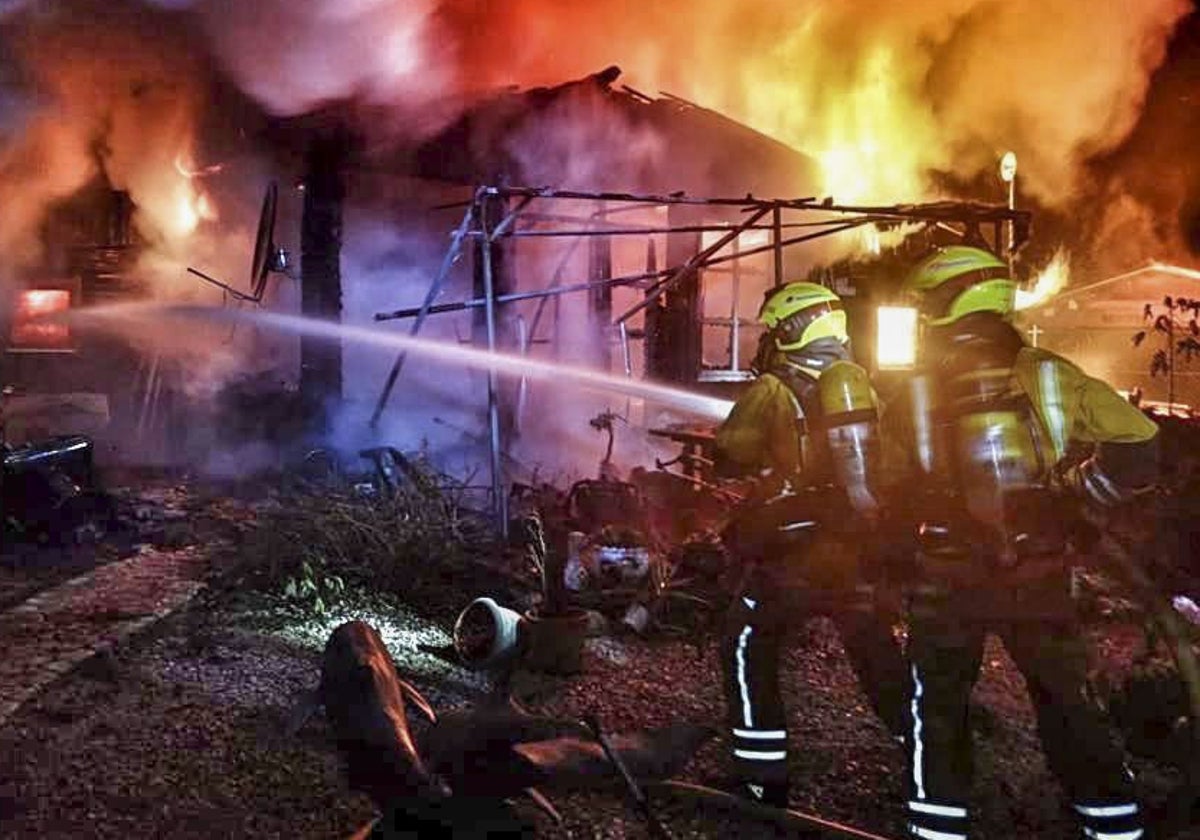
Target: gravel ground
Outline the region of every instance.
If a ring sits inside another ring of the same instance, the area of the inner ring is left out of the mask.
[[[38,593],[103,564],[120,558],[125,552],[103,545],[73,545],[69,547],[44,547],[34,544],[22,543],[6,546],[0,554],[0,611],[16,605]]]
[[[285,717],[297,693],[316,684],[323,636],[346,615],[287,629],[250,629],[262,625],[214,612],[211,602],[169,619],[108,657],[97,657],[53,685],[0,729],[0,837],[241,837],[344,838],[373,814],[369,801],[346,790],[327,727],[318,716],[291,739],[282,735]],[[787,660],[785,684],[794,746],[792,807],[890,836],[901,836],[902,753],[870,714],[829,623],[815,620],[796,633]],[[598,713],[609,732],[629,731],[681,719],[718,723],[722,708],[714,655],[680,642],[606,638],[589,642],[585,675],[574,679],[524,678],[517,681],[516,694],[539,710],[564,714]],[[1074,837],[1060,791],[1040,756],[1022,681],[1001,649],[989,646],[975,710],[978,773],[975,801],[979,839]],[[416,652],[417,643],[446,641],[445,628],[402,611],[354,613],[378,625],[395,656],[440,709],[469,702],[486,687],[480,677]],[[590,794],[556,798],[567,823],[555,829],[539,816],[540,837],[647,838],[642,822],[618,795]],[[664,810],[676,837],[764,836],[763,828],[722,821],[689,808]],[[726,772],[725,745],[717,741],[703,748],[683,775],[686,780],[718,785]],[[1136,765],[1151,797],[1160,796],[1171,779],[1154,768]],[[1119,634],[1104,638],[1108,648],[1125,647]]]
[[[207,497],[199,495],[196,488],[178,483],[165,476],[127,475],[116,473],[101,477],[100,485],[107,489],[116,511],[115,521],[96,539],[59,545],[42,544],[20,539],[10,533],[0,543],[0,611],[16,605],[43,591],[100,566],[135,554],[140,546],[172,548],[195,542],[204,535],[227,530],[234,519],[235,504],[212,488]]]

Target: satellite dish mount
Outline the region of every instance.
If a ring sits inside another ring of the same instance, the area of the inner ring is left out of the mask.
[[[236,300],[260,304],[265,294],[267,279],[271,273],[279,273],[294,279],[288,252],[276,243],[274,237],[278,198],[278,184],[272,180],[265,191],[256,233],[250,273],[250,293],[244,292],[192,267],[187,268],[188,272],[221,289]]]

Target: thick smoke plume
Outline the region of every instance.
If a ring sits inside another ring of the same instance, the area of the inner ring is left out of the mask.
[[[191,264],[243,285],[257,204],[267,178],[294,176],[260,128],[270,120],[308,115],[332,103],[354,101],[368,149],[410,147],[451,122],[475,97],[503,86],[555,85],[618,64],[623,82],[651,94],[667,91],[726,114],[809,155],[821,168],[817,190],[843,201],[919,201],[939,197],[937,183],[987,183],[1003,150],[1014,149],[1020,160],[1020,192],[1069,216],[1080,197],[1123,199],[1118,181],[1096,185],[1087,162],[1120,146],[1140,117],[1152,71],[1161,63],[1169,35],[1191,6],[1184,0],[1097,4],[1063,0],[807,0],[688,0],[563,2],[546,0],[0,0],[0,283],[46,272],[45,222],[53,206],[97,181],[128,193],[137,210],[133,223],[147,247],[138,270],[162,296],[217,298],[182,271]],[[658,137],[616,126],[592,133],[580,118],[586,108],[545,124],[556,143],[532,130],[514,135],[510,158],[553,169],[546,148],[568,150],[559,178],[575,187],[611,171],[614,149],[644,166],[685,165]],[[389,230],[397,214],[372,203],[347,210],[364,231],[348,237],[344,262],[349,318],[419,297],[437,256],[399,272],[361,268],[389,246],[372,238],[369,216]],[[404,278],[422,288],[401,290],[373,275]],[[410,253],[439,254],[445,239],[412,248]],[[1130,199],[1126,227],[1145,207]],[[1134,252],[1141,232],[1121,239]],[[1091,235],[1113,235],[1101,224]]]
[[[1121,143],[1139,116],[1150,73],[1162,59],[1166,39],[1189,5],[1183,0],[1152,0],[1135,4],[1090,4],[1064,0],[929,0],[901,4],[876,0],[734,4],[716,0],[672,0],[640,4],[611,0],[582,4],[529,0],[308,0],[304,2],[217,0],[91,3],[46,1],[0,5],[1,36],[12,66],[4,102],[14,102],[14,82],[30,103],[5,116],[0,153],[0,194],[6,207],[0,237],[7,266],[37,257],[35,230],[47,206],[102,170],[114,186],[133,192],[145,233],[158,242],[176,242],[222,210],[175,169],[198,169],[199,130],[224,103],[212,100],[214,75],[227,76],[270,114],[296,115],[346,97],[390,106],[394,119],[376,120],[370,128],[385,132],[432,129],[464,96],[500,85],[554,84],[618,62],[630,83],[651,92],[665,89],[736,118],[815,157],[823,164],[824,189],[841,200],[912,200],[930,196],[932,175],[941,171],[965,179],[993,167],[1000,151],[1012,148],[1021,160],[1022,185],[1046,204],[1063,207],[1079,192],[1084,161]]]

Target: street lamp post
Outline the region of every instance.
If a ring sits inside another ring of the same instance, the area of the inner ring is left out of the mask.
[[[1015,179],[1017,168],[1017,158],[1014,152],[1008,151],[1001,157],[999,172],[1001,180],[1008,184],[1008,207],[1010,211],[1015,209]],[[1007,227],[1007,246],[1006,250],[1010,279],[1013,273],[1013,257],[1014,223],[1010,217]]]

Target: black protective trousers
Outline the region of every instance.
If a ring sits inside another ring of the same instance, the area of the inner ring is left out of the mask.
[[[980,671],[985,638],[989,631],[999,636],[1026,681],[1036,714],[1038,730],[1050,768],[1064,785],[1085,837],[1095,840],[1137,840],[1143,836],[1140,811],[1134,796],[1132,777],[1098,706],[1089,697],[1087,686],[1087,649],[1072,620],[979,620],[985,610],[969,609],[970,599],[950,597],[940,606],[913,611],[908,644],[911,687],[906,709],[906,746],[908,754],[908,812],[910,836],[938,840],[961,840],[967,836],[972,772],[972,745],[968,719],[969,698]]]
[[[892,623],[870,609],[870,593],[864,586],[859,588],[859,609],[831,611],[814,605],[826,602],[803,584],[760,573],[752,575],[735,599],[727,615],[721,650],[725,697],[736,771],[741,780],[756,785],[787,785],[787,714],[781,697],[779,666],[786,632],[818,614],[828,612],[838,630],[852,666],[875,711],[894,734],[902,730],[908,670],[892,631]],[[854,592],[845,593],[848,603]]]

